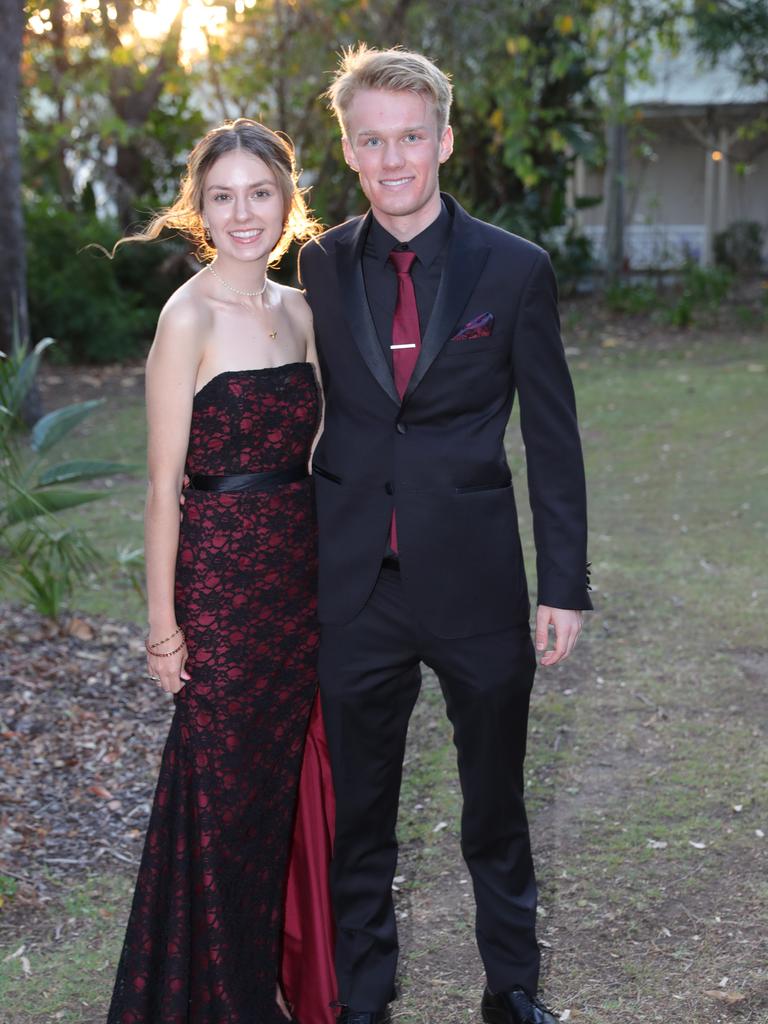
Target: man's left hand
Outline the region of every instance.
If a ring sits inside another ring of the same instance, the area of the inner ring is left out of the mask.
[[[559,609],[539,604],[537,611],[535,641],[537,653],[544,652],[539,662],[543,666],[554,665],[566,659],[571,653],[582,630],[582,612],[578,610]],[[554,648],[547,651],[548,629],[551,624],[554,628]]]

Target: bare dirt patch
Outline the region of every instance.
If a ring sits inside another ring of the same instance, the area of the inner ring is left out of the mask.
[[[66,404],[100,398],[112,401],[143,399],[144,389],[144,364],[93,366],[53,365],[46,363],[39,372],[37,381],[45,411],[50,411]]]

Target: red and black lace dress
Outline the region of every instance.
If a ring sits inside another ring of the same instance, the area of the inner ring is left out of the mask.
[[[222,373],[206,384],[194,398],[187,465],[194,486],[187,493],[177,561],[176,613],[187,634],[190,680],[177,696],[107,1024],[286,1024],[274,999],[285,944],[287,991],[301,1024],[320,1024],[333,1019],[328,899],[325,885],[332,807],[322,725],[317,707],[316,530],[310,480],[304,473],[318,421],[318,396],[313,368],[305,363]],[[196,490],[195,480],[254,480],[265,481],[260,490]],[[282,941],[290,849],[297,850],[289,887],[289,933]],[[296,812],[300,773],[303,805]]]

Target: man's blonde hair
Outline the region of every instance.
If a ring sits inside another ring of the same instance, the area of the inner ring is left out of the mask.
[[[355,47],[351,47],[343,51],[333,82],[325,94],[344,134],[346,134],[345,118],[356,92],[367,89],[378,89],[396,91],[411,91],[434,103],[436,111],[438,132],[440,137],[448,124],[452,95],[452,87],[448,76],[426,57],[418,53],[398,48],[379,50],[362,43]]]

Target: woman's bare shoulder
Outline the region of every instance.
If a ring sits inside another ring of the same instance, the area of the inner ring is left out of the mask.
[[[296,319],[297,323],[303,327],[311,330],[313,321],[310,307],[302,290],[292,287],[286,285],[278,284],[282,301],[289,314]]]
[[[201,346],[212,325],[212,309],[197,274],[177,289],[169,298],[160,313],[154,345],[160,344],[163,348],[189,347],[191,341]]]

